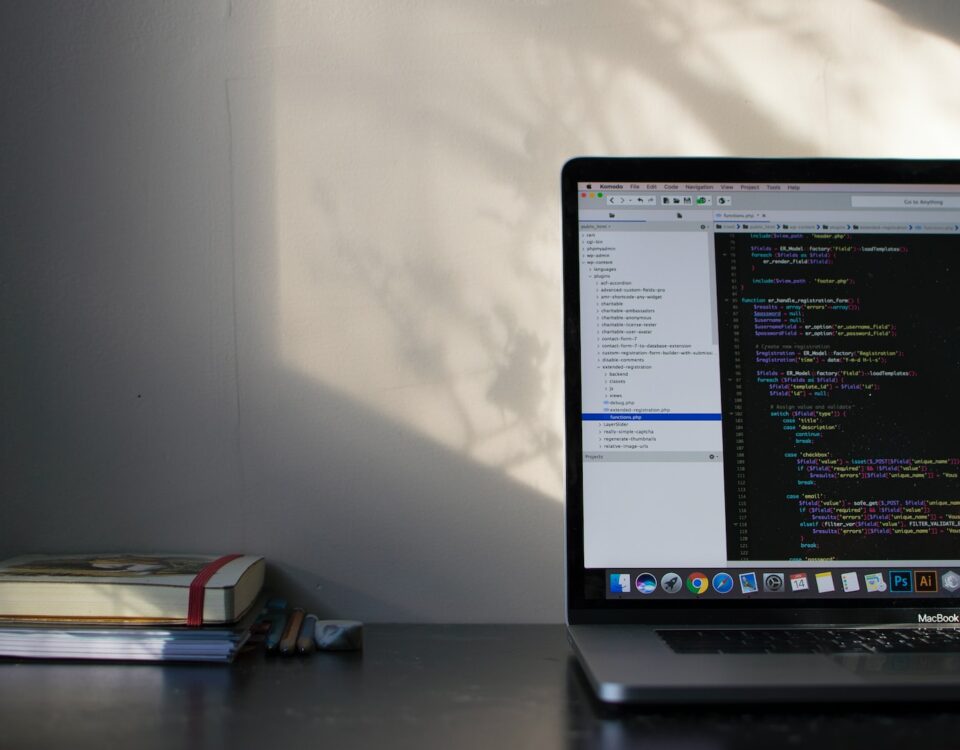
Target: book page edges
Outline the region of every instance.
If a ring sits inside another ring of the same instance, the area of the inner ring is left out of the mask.
[[[189,585],[175,585],[127,579],[118,582],[114,579],[83,582],[36,578],[11,580],[0,580],[0,619],[60,620],[138,622],[185,622],[189,597]],[[203,614],[203,624],[219,624],[232,622],[239,618],[259,592],[265,576],[265,562],[262,557],[247,556],[230,562],[210,580],[205,590]],[[224,573],[218,586],[214,585],[219,575]]]

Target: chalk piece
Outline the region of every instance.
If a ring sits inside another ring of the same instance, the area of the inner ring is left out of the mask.
[[[266,636],[265,645],[268,652],[276,652],[278,649],[287,624],[287,614],[278,612],[272,622],[269,631]]]
[[[319,650],[335,651],[358,650],[362,649],[363,641],[363,622],[346,620],[317,620],[315,628],[315,642]]]

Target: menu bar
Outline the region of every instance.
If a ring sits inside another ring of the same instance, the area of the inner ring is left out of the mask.
[[[960,192],[960,185],[918,185],[896,184],[885,185],[871,184],[799,183],[683,182],[578,182],[577,190],[598,191],[640,191],[681,192],[848,192],[859,191],[873,193],[907,192],[912,194],[919,193],[949,193]]]

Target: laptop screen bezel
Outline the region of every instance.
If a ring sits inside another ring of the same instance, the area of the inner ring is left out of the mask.
[[[681,157],[577,157],[565,163],[561,175],[564,324],[565,460],[566,613],[568,624],[607,623],[781,623],[788,624],[917,622],[917,614],[929,611],[932,604],[905,597],[885,600],[883,606],[865,606],[863,599],[803,600],[739,600],[735,602],[651,600],[615,600],[604,598],[603,571],[591,571],[584,568],[581,390],[580,296],[578,182],[772,183],[901,184],[960,185],[960,160],[886,159]],[[936,600],[936,611],[960,611],[960,597]],[[587,598],[588,587],[595,593]]]

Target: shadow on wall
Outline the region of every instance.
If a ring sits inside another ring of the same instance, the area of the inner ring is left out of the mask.
[[[872,2],[857,0],[838,11],[827,2],[806,6],[752,2],[676,4],[644,1],[611,6],[428,2],[381,8],[371,14],[359,6],[277,8],[274,107],[277,280],[276,353],[289,367],[555,499],[561,498],[561,407],[560,277],[557,190],[559,169],[565,159],[582,153],[630,154],[852,155],[938,148],[952,130],[923,115],[933,106],[926,91],[884,55],[883,47],[901,39],[898,21]],[[939,61],[945,51],[920,48],[924,35],[912,34],[902,42],[919,72]],[[919,138],[911,120],[923,120],[929,133]]]
[[[920,3],[913,0],[874,0],[880,7],[884,7],[895,13],[904,23],[921,30],[935,34],[955,43],[960,41],[960,16],[957,12],[956,3],[951,0],[924,0]]]
[[[277,275],[274,345],[285,365],[481,464],[489,466],[558,501],[561,497],[562,358],[557,184],[563,160],[580,153],[813,153],[817,144],[803,128],[784,128],[785,117],[768,100],[789,97],[774,86],[750,92],[751,81],[728,49],[725,33],[757,39],[766,28],[796,17],[749,3],[703,15],[670,4],[638,3],[597,8],[586,4],[501,6],[477,2],[425,2],[416,6],[380,6],[374,15],[357,6],[277,8],[273,130]]]
[[[378,620],[443,622],[554,621],[562,620],[562,505],[399,425],[301,376],[280,374],[272,385],[278,390],[267,428],[249,430],[244,448],[257,464],[247,483],[247,537],[271,559],[272,582],[293,601],[307,603],[320,614]]]
[[[375,621],[558,621],[562,619],[563,505],[394,419],[356,397],[290,367],[278,350],[284,333],[279,277],[288,258],[275,243],[273,161],[271,123],[259,105],[265,97],[258,82],[234,81],[230,86],[235,234],[239,429],[243,483],[243,547],[265,555],[271,563],[271,584],[295,602],[327,616],[353,617]],[[361,345],[368,330],[349,307],[309,321],[316,345],[322,347],[332,328],[343,328]],[[339,255],[343,249],[313,240],[303,246],[310,259],[322,258],[331,275],[370,261],[372,252],[351,262]],[[391,368],[389,357],[372,357],[370,368]],[[415,323],[399,321],[400,328],[415,336]],[[421,362],[431,380],[443,378]],[[310,286],[311,293],[323,298],[324,290]],[[314,285],[318,274],[308,274],[308,285]],[[390,313],[403,318],[402,305]],[[471,336],[471,327],[463,326],[462,336]]]

